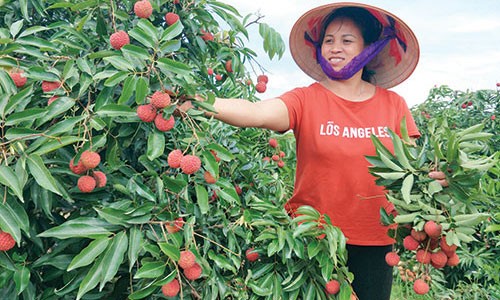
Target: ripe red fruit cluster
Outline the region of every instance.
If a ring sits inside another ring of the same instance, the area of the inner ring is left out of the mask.
[[[26,84],[27,80],[27,77],[25,77],[24,71],[20,70],[16,70],[9,72],[9,75],[13,81],[17,88],[22,87]]]
[[[232,65],[232,60],[227,60],[225,64],[225,69],[228,73],[232,73],[233,72]]]
[[[265,159],[263,160],[276,162],[276,163],[279,168],[283,168],[285,166],[285,162],[281,159],[286,156],[284,152],[279,150],[279,145],[277,140],[273,138],[270,138],[268,142],[270,147],[274,149],[274,155],[273,153],[270,159],[268,158],[270,157],[264,158]]]
[[[180,252],[180,257],[178,261],[178,265],[183,269],[183,272],[185,276],[188,280],[195,280],[199,278],[201,276],[202,270],[201,266],[196,262],[196,258],[194,254],[189,250],[185,250]]]
[[[151,16],[153,9],[151,3],[147,0],[139,0],[141,1],[137,1],[134,5],[134,12],[138,18],[148,18]]]
[[[252,262],[256,261],[259,257],[259,253],[253,248],[250,248],[246,250],[245,254],[248,261]]]
[[[15,245],[15,241],[11,235],[12,234],[0,230],[0,251],[8,251],[14,247]]]
[[[438,269],[448,266],[452,267],[458,265],[460,260],[456,252],[457,246],[455,245],[449,245],[443,232],[442,226],[434,221],[430,220],[425,223],[422,231],[418,231],[414,229],[403,239],[403,246],[406,250],[415,252],[415,259],[418,263],[431,266]],[[429,286],[427,282],[421,278],[414,281],[414,291],[418,294],[426,294],[429,290]],[[396,260],[395,257],[388,254],[386,257],[386,262],[390,265],[394,265]],[[425,277],[427,274],[423,274]]]
[[[395,266],[399,264],[400,259],[399,255],[395,252],[388,252],[385,257],[386,263],[390,266]]]
[[[79,178],[77,182],[77,186],[80,191],[84,193],[88,193],[92,192],[96,188],[100,188],[105,186],[107,182],[107,178],[104,172],[100,171],[93,170],[98,166],[101,160],[100,155],[96,152],[89,150],[83,151],[78,162],[75,166],[74,159],[71,159],[69,165],[70,170],[75,174],[80,175],[85,173],[91,169],[90,175],[84,175]]]
[[[168,92],[156,91],[150,98],[150,103],[141,105],[138,106],[136,110],[137,116],[144,122],[148,123],[153,122],[156,128],[160,131],[165,132],[171,130],[175,125],[175,119],[172,114],[168,119],[164,118],[163,114],[163,110],[171,105],[171,98]]]
[[[112,34],[111,35],[109,40],[112,47],[113,48],[117,50],[119,50],[125,45],[130,44],[130,39],[128,33],[122,30],[119,30]]]
[[[263,93],[266,91],[267,87],[268,80],[268,76],[264,74],[257,76],[257,83],[255,86],[257,92],[259,93]]]
[[[178,149],[174,149],[169,153],[167,157],[167,161],[168,165],[172,168],[181,168],[182,172],[186,174],[193,174],[201,168],[201,161],[199,157],[195,155],[183,155],[182,151]]]

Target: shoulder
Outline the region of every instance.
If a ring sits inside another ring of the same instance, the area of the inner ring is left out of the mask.
[[[298,87],[286,92],[279,97],[280,98],[285,102],[295,100],[302,100],[306,98],[307,97],[314,97],[317,93],[321,92],[322,88],[321,84],[320,84],[316,82],[308,86],[302,87]]]

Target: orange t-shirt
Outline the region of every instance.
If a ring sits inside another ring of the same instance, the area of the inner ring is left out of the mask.
[[[394,242],[387,234],[387,227],[380,223],[380,208],[389,204],[384,195],[384,188],[375,184],[375,178],[368,171],[369,164],[364,155],[375,155],[375,148],[370,138],[371,133],[375,135],[393,152],[392,142],[387,132],[387,127],[399,134],[402,117],[406,117],[409,135],[417,138],[420,134],[404,99],[396,93],[377,87],[375,95],[371,98],[361,102],[353,102],[340,98],[319,83],[315,83],[307,87],[294,89],[280,96],[288,110],[290,127],[293,131],[296,139],[296,148],[297,162],[294,192],[286,207],[291,211],[302,205],[309,205],[330,217],[334,225],[339,227],[347,238],[347,243],[355,245],[388,245]]]

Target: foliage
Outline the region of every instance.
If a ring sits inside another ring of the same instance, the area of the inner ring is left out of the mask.
[[[432,220],[442,225],[443,233],[449,245],[457,245],[460,262],[459,266],[434,269],[415,261],[414,253],[405,257],[409,269],[421,278],[432,279],[431,294],[442,299],[457,298],[457,291],[469,289],[461,299],[470,299],[466,296],[480,289],[490,297],[498,294],[498,238],[498,200],[499,195],[498,176],[499,167],[498,136],[495,131],[498,112],[499,94],[494,91],[467,92],[453,91],[446,87],[432,89],[426,102],[412,109],[422,136],[414,145],[405,134],[403,126],[402,139],[391,132],[394,156],[375,136],[374,140],[377,150],[377,156],[367,158],[372,165],[371,172],[378,178],[377,183],[388,188],[388,200],[394,204],[398,216],[393,216],[389,212],[381,211],[383,221],[387,224],[398,223],[395,233],[400,252],[408,252],[403,246],[403,238],[410,234],[410,229],[421,231],[427,221]],[[428,177],[428,173],[434,170],[444,171],[450,187],[443,188]],[[434,249],[431,244],[424,244],[427,250]]]
[[[0,206],[0,228],[13,236],[18,246],[0,254],[0,294],[10,299],[162,299],[161,286],[177,278],[181,283],[181,299],[327,299],[323,284],[334,277],[342,283],[339,299],[350,299],[352,275],[345,268],[345,242],[341,232],[313,209],[305,207],[298,211],[302,216],[293,220],[282,207],[292,190],[294,161],[292,136],[288,134],[277,136],[279,144],[275,149],[267,145],[272,133],[253,128],[239,129],[205,117],[204,110],[210,110],[214,96],[239,97],[257,101],[254,85],[246,83],[260,68],[253,50],[244,46],[248,37],[247,26],[258,23],[265,49],[270,57],[281,57],[285,45],[276,31],[252,15],[242,17],[234,7],[217,1],[150,1],[154,12],[148,19],[140,19],[133,12],[134,1],[88,1],[27,0],[0,2],[0,144],[1,150],[0,181],[4,197]],[[102,160],[96,169],[85,171],[90,176],[101,170],[106,174],[107,183],[89,193],[80,192],[77,183],[82,174],[75,174],[69,167],[70,159],[77,165],[84,150],[98,152]],[[171,104],[158,113],[166,118],[175,117],[175,127],[163,133],[151,122],[142,122],[136,112],[137,107],[148,103],[155,91],[164,91],[171,97]],[[190,175],[168,164],[168,154],[175,149],[201,158],[202,168]],[[201,279],[187,280],[177,263],[182,250],[191,250],[202,269]],[[131,42],[116,50],[110,46],[109,37],[118,30],[127,31]],[[253,263],[245,259],[245,250],[256,248],[261,258]],[[167,12],[179,14],[180,21],[167,26],[164,17]],[[282,153],[283,167],[263,158]],[[20,85],[10,77],[19,70],[28,81]],[[209,184],[203,175],[208,171],[217,181]],[[171,231],[172,222],[179,219],[180,232]],[[57,88],[49,91],[44,82],[57,82]],[[194,100],[196,94],[205,96],[205,102]]]

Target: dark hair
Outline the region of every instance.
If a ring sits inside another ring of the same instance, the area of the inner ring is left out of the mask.
[[[326,29],[330,23],[336,19],[343,18],[351,20],[360,30],[364,41],[365,46],[366,46],[378,40],[382,31],[382,25],[368,10],[358,7],[343,7],[334,10],[327,16],[323,22],[320,33],[320,38],[319,42],[322,43],[325,35]],[[374,72],[367,70],[366,66],[363,68],[362,79],[369,82]]]

